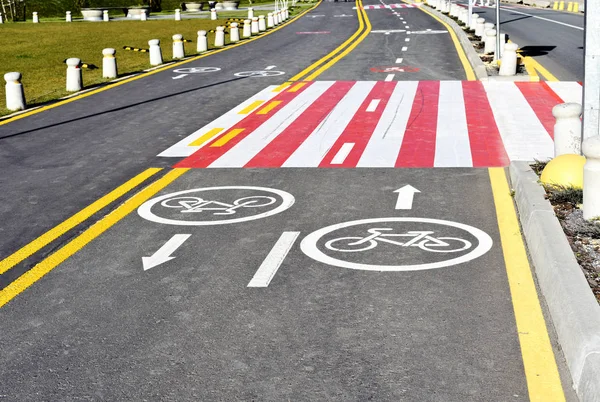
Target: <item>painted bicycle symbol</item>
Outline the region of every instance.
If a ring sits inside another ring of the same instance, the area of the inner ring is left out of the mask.
[[[199,213],[211,210],[213,215],[231,215],[236,213],[238,208],[256,208],[263,207],[276,203],[276,198],[268,196],[252,196],[240,198],[234,201],[231,204],[223,202],[204,199],[199,197],[187,196],[182,197],[173,197],[162,201],[160,205],[167,208],[179,208],[181,213]]]
[[[264,77],[277,76],[285,74],[286,73],[281,71],[265,70],[261,70],[259,71],[246,71],[235,73],[234,75],[238,77]]]
[[[383,242],[402,247],[417,247],[425,251],[437,253],[450,253],[462,251],[470,249],[472,246],[471,242],[463,239],[451,237],[438,237],[438,238],[431,236],[436,232],[430,231],[409,231],[405,233],[394,234],[383,232],[395,230],[392,228],[372,228],[367,230],[369,235],[362,237],[343,237],[330,240],[324,244],[326,248],[333,251],[346,252],[360,252],[373,249]],[[411,238],[404,242],[392,240],[389,238]]]

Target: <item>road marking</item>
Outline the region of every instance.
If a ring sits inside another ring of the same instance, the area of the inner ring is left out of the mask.
[[[296,85],[288,90],[288,92],[296,92],[306,85],[308,83],[304,82],[303,82],[296,84]]]
[[[552,20],[547,18],[541,17],[526,13],[518,11],[514,9],[509,9],[511,10],[506,12],[519,14],[546,21],[565,26],[573,28],[579,30],[584,31],[584,28],[565,23],[558,21]]]
[[[562,99],[566,103],[570,102],[577,103],[581,104],[583,97],[583,86],[576,82],[547,82],[548,87]]]
[[[277,66],[274,65],[273,65],[266,67],[265,70],[271,70]]]
[[[334,17],[352,17],[356,16],[354,14],[350,15],[343,14],[341,15],[334,15]]]
[[[410,40],[410,38],[405,38],[405,42],[409,42]]]
[[[256,100],[246,107],[237,113],[239,114],[244,115],[248,114],[257,108],[265,102],[266,101],[260,100]]]
[[[276,87],[272,92],[280,92],[284,89],[290,86],[291,84],[290,82],[286,82]]]
[[[328,34],[332,33],[329,31],[307,31],[303,32],[296,32],[296,34]]]
[[[420,193],[419,190],[410,185],[406,185],[394,191],[394,193],[397,193],[397,200],[395,206],[395,210],[408,210],[412,209],[414,198],[415,193]]]
[[[192,234],[175,234],[150,257],[142,257],[142,263],[144,272],[145,271],[169,261],[176,258],[171,256]]]
[[[367,112],[374,112],[379,104],[381,100],[379,99],[373,99],[371,101],[366,109]]]
[[[260,115],[264,115],[267,114],[283,102],[281,101],[271,101],[271,102],[258,111],[256,114]]]
[[[348,156],[353,148],[355,144],[353,143],[344,143],[336,154],[334,158],[332,159],[331,164],[342,164]]]
[[[185,77],[189,75],[187,74],[180,74],[180,75],[172,77],[173,80],[177,80]]]
[[[502,248],[515,316],[516,324],[530,400],[535,401],[564,401],[565,397],[552,348],[531,271],[513,201],[506,177],[504,168],[490,168],[489,173]]]
[[[155,174],[161,171],[161,168],[149,168],[134,177],[86,207],[58,225],[43,234],[4,259],[0,261],[0,275],[6,272],[47,245],[86,220],[93,215],[113,202],[120,198]]]
[[[234,76],[241,77],[267,77],[283,75],[286,73],[282,71],[266,70],[257,70],[255,71],[246,71],[234,73]]]
[[[393,29],[389,30],[372,30],[371,33],[382,33],[386,34],[393,33],[397,33],[406,32],[406,30],[400,29]]]
[[[403,62],[403,58],[397,58],[396,61],[397,64],[401,64]]]
[[[405,46],[401,48],[401,51],[407,51],[408,47]]]
[[[405,28],[407,29],[411,28],[407,25],[405,25]]]
[[[224,130],[224,128],[213,128],[205,134],[203,135],[199,138],[190,143],[189,146],[200,146],[207,142],[215,136]]]
[[[189,67],[187,68],[182,68],[173,70],[174,73],[181,74],[191,74],[204,73],[220,71],[221,69],[222,68],[214,67]]]
[[[236,136],[245,130],[246,129],[242,128],[240,129],[234,129],[230,131],[226,134],[210,145],[210,147],[221,147],[224,145]]]
[[[523,58],[523,63],[524,61],[525,65],[533,68],[538,72],[542,74],[546,79],[547,81],[551,81],[555,82],[560,81],[552,74],[538,62],[533,58],[529,56]]]
[[[173,169],[155,182],[150,184],[138,193],[130,198],[102,219],[91,226],[78,236],[71,240],[65,245],[33,267],[0,291],[0,307],[3,306],[36,282],[89,243],[106,231],[141,205],[149,198],[158,192],[190,169]]]
[[[247,286],[248,287],[268,287],[269,284],[288,254],[300,233],[301,232],[283,232],[282,234],[265,259]]]
[[[385,79],[384,81],[393,81],[393,80],[395,76],[395,74],[388,74]]]

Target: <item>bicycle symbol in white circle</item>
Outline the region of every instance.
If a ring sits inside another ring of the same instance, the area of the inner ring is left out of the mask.
[[[417,247],[425,251],[439,253],[452,253],[467,250],[472,247],[471,242],[463,239],[451,237],[433,237],[434,231],[409,231],[405,233],[396,234],[383,232],[395,230],[392,228],[373,228],[366,230],[370,235],[363,237],[343,237],[330,240],[324,246],[330,250],[342,252],[360,252],[370,250],[378,246],[382,241],[394,245],[404,247]],[[410,237],[409,241],[403,242],[392,240],[389,238],[405,238]]]
[[[286,73],[281,71],[265,70],[261,70],[263,71],[247,71],[235,73],[234,75],[238,77],[266,77],[283,75]]]
[[[179,213],[199,213],[209,211],[214,215],[231,215],[236,213],[238,208],[256,208],[263,207],[276,203],[276,198],[268,196],[252,196],[240,198],[234,201],[231,204],[218,201],[209,200],[198,197],[185,196],[169,198],[161,202],[160,205],[167,208],[172,208],[181,209]]]
[[[189,67],[187,68],[181,68],[173,70],[173,73],[184,74],[192,74],[201,73],[216,72],[221,70],[221,68],[215,67]]]

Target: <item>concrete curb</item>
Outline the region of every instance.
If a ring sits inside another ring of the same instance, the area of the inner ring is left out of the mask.
[[[460,43],[464,50],[478,80],[487,80],[488,76],[486,67],[473,47],[473,46],[465,33],[459,25],[454,20],[439,12],[429,5],[423,4],[423,6],[428,6],[428,11],[449,25],[454,31],[458,38]]]
[[[523,231],[541,291],[547,303],[573,382],[574,388],[581,402],[600,402],[600,307],[592,293],[550,204],[545,198],[545,192],[538,182],[538,177],[531,169],[528,162],[512,162],[509,167],[511,183],[515,192],[515,199]]]

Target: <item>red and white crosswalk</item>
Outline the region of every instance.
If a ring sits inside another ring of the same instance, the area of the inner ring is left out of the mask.
[[[581,102],[582,86],[575,82],[537,82],[419,81],[314,81],[267,88],[163,152],[158,156],[183,158],[175,167],[209,168],[328,167],[474,167],[505,166],[512,160],[544,160],[553,156],[553,124],[552,107],[561,102]]]

